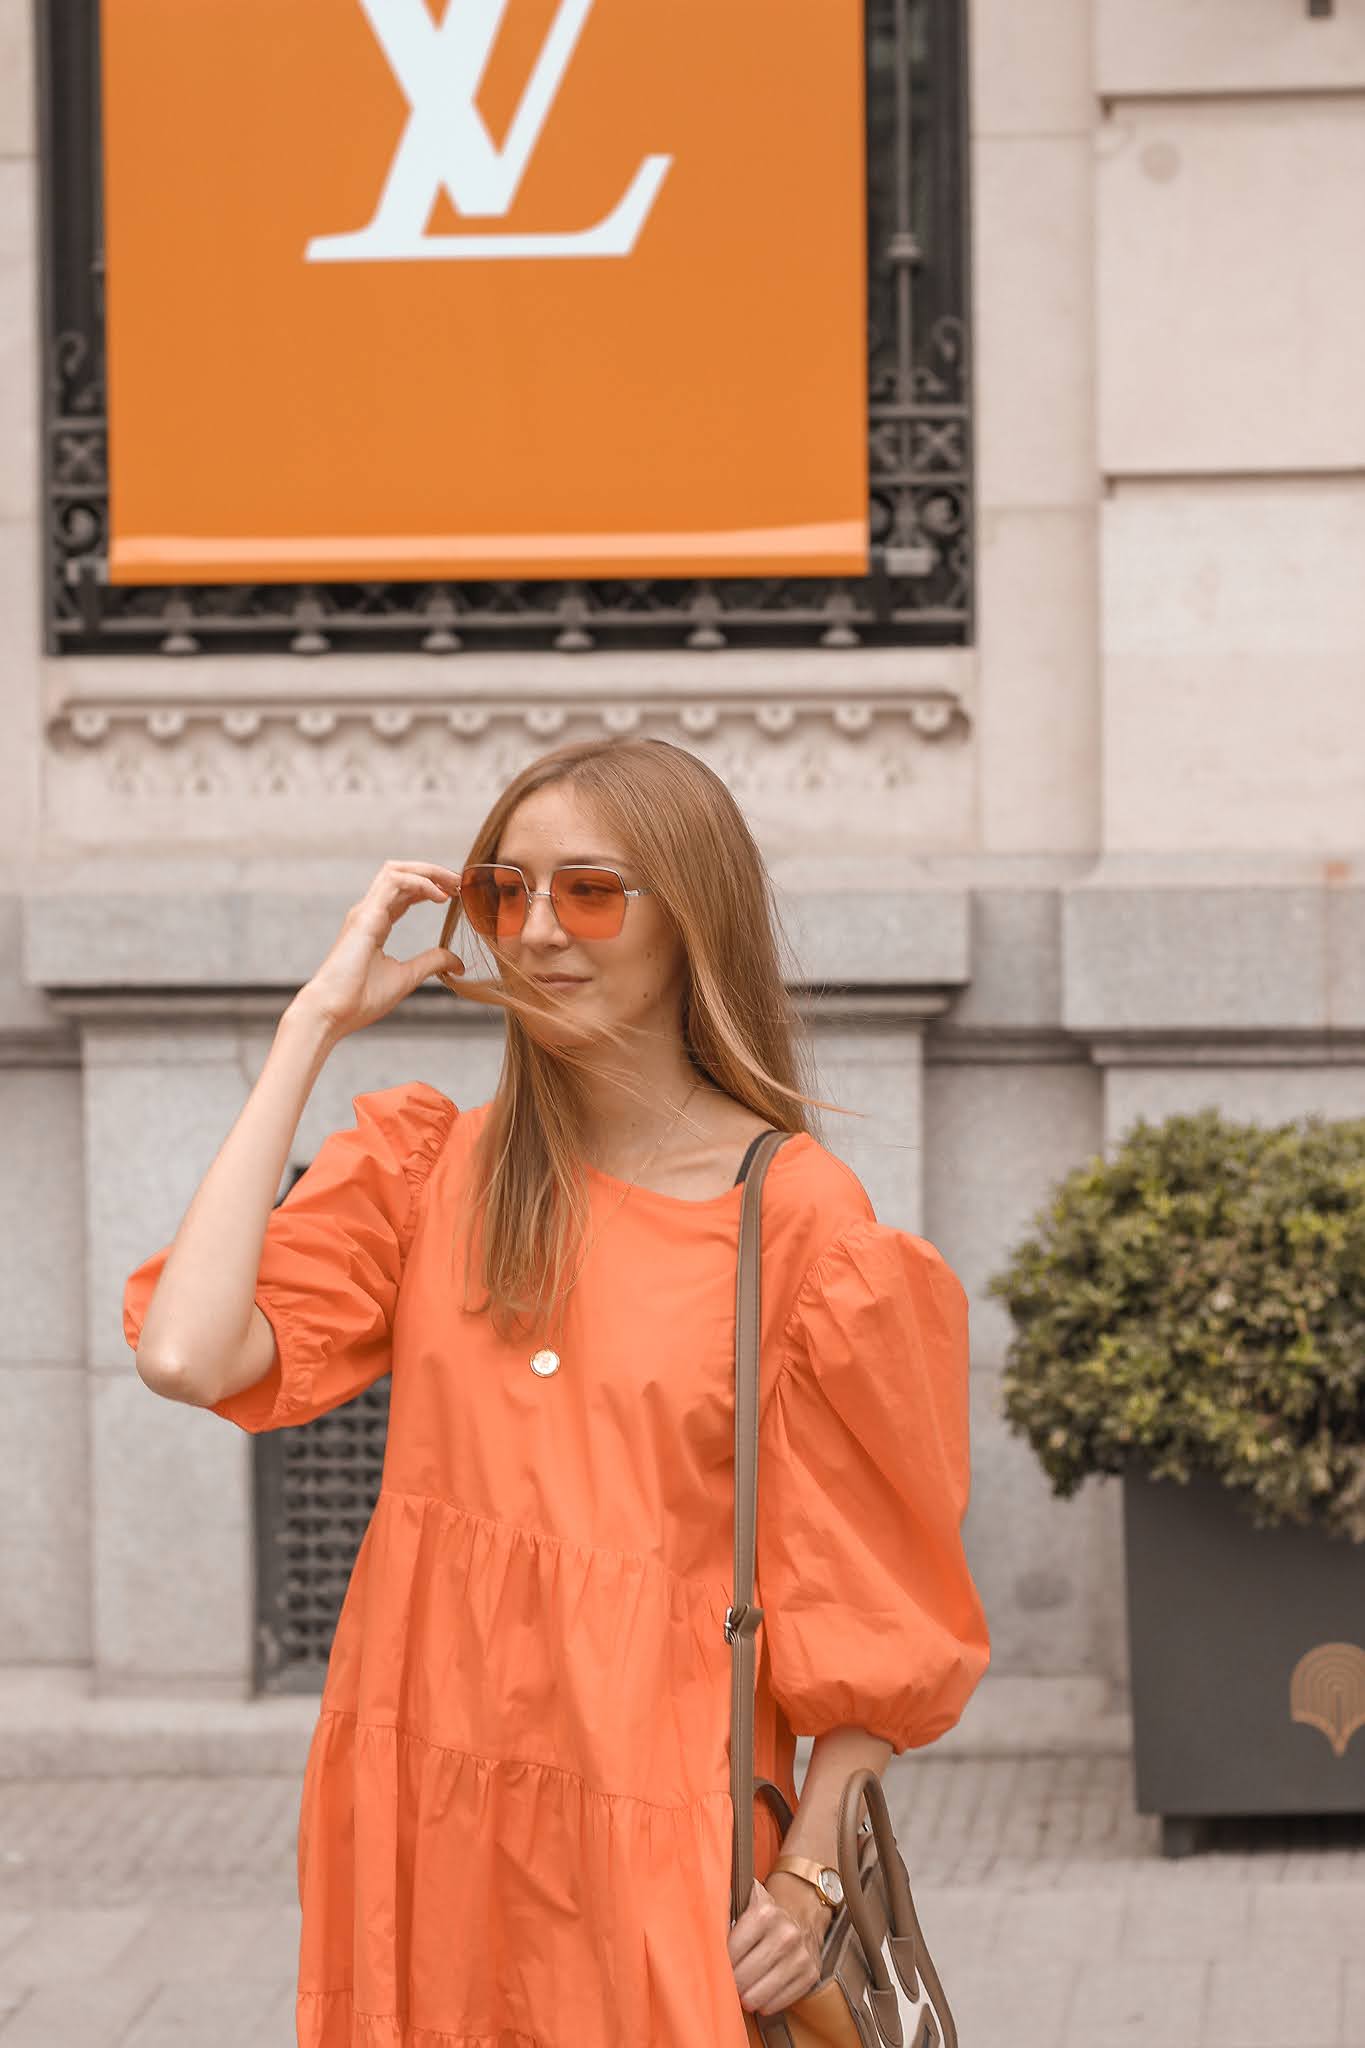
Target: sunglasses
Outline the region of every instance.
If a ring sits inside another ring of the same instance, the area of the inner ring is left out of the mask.
[[[460,903],[472,929],[483,938],[504,940],[515,937],[523,930],[530,902],[538,897],[548,898],[564,934],[590,941],[615,937],[623,928],[627,899],[653,893],[649,888],[627,889],[615,869],[571,864],[554,869],[547,891],[532,891],[520,868],[498,864],[474,864],[461,871]]]

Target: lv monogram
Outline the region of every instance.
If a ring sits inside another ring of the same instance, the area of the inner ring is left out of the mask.
[[[495,147],[476,103],[476,95],[506,11],[507,0],[451,0],[439,28],[422,0],[358,0],[410,107],[409,117],[371,223],[359,231],[315,237],[307,244],[306,259],[315,262],[625,257],[631,253],[672,160],[668,155],[647,155],[617,204],[593,226],[568,232],[428,235],[425,226],[443,187],[462,215],[472,219],[503,219],[512,206],[594,0],[561,0],[502,144]]]

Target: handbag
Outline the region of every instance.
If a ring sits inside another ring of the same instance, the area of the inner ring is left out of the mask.
[[[851,1773],[841,1794],[837,1818],[837,1861],[845,1895],[821,1943],[819,1982],[778,2014],[744,2013],[748,2038],[755,2048],[958,2048],[955,2024],[920,1928],[905,1863],[899,1853],[880,1776],[868,1767]],[[730,1767],[733,1820],[730,1925],[749,1903],[753,1882],[753,1804],[756,1791],[769,1804],[785,1837],[795,1817],[779,1786],[754,1777],[755,1636],[764,1614],[754,1603],[756,1537],[760,1315],[761,1189],[769,1162],[789,1133],[773,1131],[759,1141],[744,1186],[740,1221],[735,1324],[735,1470],[734,1603],[725,1614],[725,1634],[732,1647]]]

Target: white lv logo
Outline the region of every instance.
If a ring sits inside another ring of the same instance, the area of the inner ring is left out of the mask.
[[[507,0],[452,0],[438,29],[423,0],[359,0],[411,109],[408,121],[372,220],[363,230],[312,238],[305,254],[310,262],[629,256],[671,163],[670,155],[647,156],[616,206],[592,227],[568,232],[427,235],[426,224],[443,186],[463,216],[500,219],[510,210],[594,0],[561,0],[501,147],[494,146],[475,97],[506,11]]]

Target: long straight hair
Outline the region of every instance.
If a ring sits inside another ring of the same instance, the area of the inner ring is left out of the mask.
[[[682,1040],[695,1071],[778,1129],[814,1131],[808,1110],[828,1107],[808,1091],[813,1064],[808,1038],[787,991],[780,953],[786,942],[766,865],[737,804],[721,779],[697,756],[660,738],[624,736],[562,745],[527,765],[500,795],[472,840],[467,863],[495,861],[507,823],[522,800],[552,784],[567,784],[617,840],[673,927],[685,955]],[[560,1326],[588,1222],[588,1196],[583,1172],[585,1099],[581,1076],[607,1041],[629,1057],[633,1027],[602,1026],[589,1047],[544,1045],[522,1020],[558,1010],[561,1001],[534,983],[491,940],[481,940],[501,970],[499,981],[444,980],[452,994],[504,1008],[507,1034],[500,1079],[474,1154],[471,1228],[466,1237],[465,1307],[490,1316],[502,1336],[529,1325],[548,1335]],[[452,904],[439,943],[449,946],[462,912]],[[473,1263],[477,1255],[485,1299],[470,1303]]]

